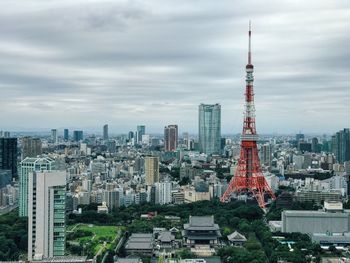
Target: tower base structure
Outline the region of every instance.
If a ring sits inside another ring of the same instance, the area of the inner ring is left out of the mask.
[[[273,200],[276,198],[261,170],[260,163],[256,141],[242,141],[241,146],[240,158],[238,164],[234,177],[231,180],[229,185],[227,189],[221,198],[221,202],[227,202],[230,200],[232,193],[241,194],[252,194],[255,198],[261,208],[266,208],[265,195],[267,195]]]

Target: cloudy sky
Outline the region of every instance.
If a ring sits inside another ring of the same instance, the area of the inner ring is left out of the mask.
[[[222,133],[237,133],[241,131],[244,100],[244,69],[247,58],[247,29],[250,18],[253,25],[253,63],[255,67],[255,94],[257,114],[257,128],[259,133],[333,132],[350,125],[350,1],[293,1],[169,0],[104,1],[100,0],[25,0],[1,0],[0,19],[0,130],[37,130],[66,127],[100,131],[104,122],[109,124],[111,133],[119,133],[134,130],[137,124],[146,124],[148,132],[161,132],[164,125],[177,123],[181,131],[197,132],[198,103],[220,103],[222,107]]]

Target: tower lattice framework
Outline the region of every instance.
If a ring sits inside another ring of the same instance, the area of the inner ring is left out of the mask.
[[[221,198],[221,202],[227,202],[233,193],[239,194],[242,193],[251,193],[256,199],[260,207],[263,208],[266,206],[265,199],[265,193],[275,200],[275,196],[267,182],[262,172],[259,159],[257,145],[258,136],[256,131],[254,98],[253,85],[254,79],[253,75],[254,67],[251,60],[251,26],[249,23],[249,40],[248,59],[248,63],[246,66],[246,81],[245,104],[245,109],[243,127],[241,138],[241,146],[240,155],[236,172],[231,180],[227,189]]]

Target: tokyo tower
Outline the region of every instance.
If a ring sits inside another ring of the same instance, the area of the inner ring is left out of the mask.
[[[248,62],[246,66],[246,81],[245,104],[245,109],[243,125],[243,129],[241,137],[241,146],[240,155],[237,168],[235,173],[231,180],[227,189],[221,198],[221,202],[227,202],[233,193],[240,194],[252,194],[256,199],[261,208],[265,208],[266,205],[265,200],[265,193],[275,200],[275,196],[262,173],[258,153],[257,144],[258,136],[256,131],[255,118],[255,111],[254,100],[253,83],[254,79],[253,74],[254,67],[251,60],[251,25],[249,22],[249,39]]]

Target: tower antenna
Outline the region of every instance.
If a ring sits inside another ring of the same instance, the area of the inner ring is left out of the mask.
[[[248,64],[251,64],[251,21],[249,21],[249,39],[248,54]]]
[[[228,187],[224,194],[220,198],[221,202],[228,202],[233,194],[240,195],[238,194],[253,195],[261,208],[265,208],[266,204],[265,199],[265,195],[269,195],[272,200],[276,198],[265,178],[262,172],[261,166],[259,158],[257,145],[258,135],[256,131],[255,118],[254,93],[253,88],[254,79],[253,75],[254,67],[251,62],[251,22],[249,22],[249,36],[248,59],[248,63],[246,67],[245,109],[243,125],[243,129],[241,137],[241,146],[240,155],[236,171],[230,182]]]

